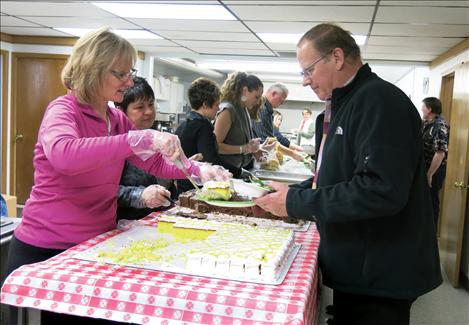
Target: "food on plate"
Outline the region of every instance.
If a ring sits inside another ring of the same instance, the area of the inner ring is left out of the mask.
[[[209,181],[204,184],[202,190],[198,193],[198,197],[202,200],[223,200],[227,201],[231,199],[234,191],[231,187],[229,182],[217,181]]]
[[[241,216],[247,216],[254,217],[253,211],[249,208],[241,207],[224,207],[212,205],[205,200],[200,199],[197,194],[195,190],[191,190],[180,194],[179,199],[179,206],[192,209],[200,213],[213,213],[215,212]],[[274,215],[266,211],[265,213],[256,217],[262,218],[282,220],[282,218]],[[238,200],[243,199],[235,195],[230,201],[234,200]]]

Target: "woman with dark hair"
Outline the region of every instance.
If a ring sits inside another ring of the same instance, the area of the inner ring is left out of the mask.
[[[181,145],[186,155],[191,156],[195,155],[199,153],[203,155],[202,161],[220,165],[226,168],[232,173],[235,178],[239,178],[242,172],[241,168],[234,166],[226,161],[222,161],[218,153],[218,147],[212,123],[218,111],[221,93],[218,85],[214,82],[206,78],[198,78],[192,82],[188,90],[188,97],[192,109],[189,113],[187,119],[177,128],[176,133],[181,141]],[[178,193],[184,192],[193,188],[187,180],[178,180],[177,185]]]
[[[176,191],[173,180],[158,178],[133,165],[126,161],[120,182],[118,197],[117,219],[139,219],[146,216],[153,211],[170,204],[166,198],[175,197]],[[114,103],[116,107],[123,111],[138,130],[151,129],[155,120],[156,110],[155,96],[151,87],[145,79],[140,77],[133,77],[134,86],[125,91],[124,98],[121,102]]]
[[[239,168],[244,168],[248,169],[252,167],[254,159],[253,154],[259,150],[260,144],[260,139],[253,139],[253,134],[249,110],[257,105],[262,98],[263,88],[263,83],[257,76],[247,74],[243,72],[235,72],[230,74],[221,89],[221,98],[220,111],[215,122],[215,133],[219,149],[219,153],[222,161],[232,164]]]

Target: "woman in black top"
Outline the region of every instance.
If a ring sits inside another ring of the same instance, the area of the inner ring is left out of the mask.
[[[188,115],[187,120],[182,123],[177,129],[175,133],[180,139],[183,150],[188,158],[200,152],[203,156],[202,161],[209,162],[213,164],[220,165],[228,169],[236,179],[241,176],[241,169],[222,161],[219,156],[218,151],[218,147],[212,123],[218,111],[220,100],[220,90],[216,83],[206,78],[198,78],[192,82],[188,90],[188,97],[192,109]],[[178,194],[191,189],[191,184],[186,180],[177,180]]]

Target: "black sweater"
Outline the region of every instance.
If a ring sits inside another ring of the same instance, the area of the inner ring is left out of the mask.
[[[435,227],[433,222],[431,204],[423,159],[420,117],[414,105],[401,90],[372,73],[368,65],[363,65],[351,83],[344,87],[335,89],[332,94],[332,113],[328,136],[323,149],[323,156],[316,190],[311,190],[311,179],[291,188],[287,196],[287,209],[289,216],[309,219],[316,218],[321,238],[319,257],[324,283],[334,289],[350,293],[397,298],[414,298],[431,290],[442,283]],[[322,114],[317,119],[316,137],[318,149],[322,134]]]
[[[179,137],[182,148],[187,157],[200,153],[204,156],[202,161],[222,166],[229,170],[236,179],[241,175],[241,169],[222,161],[219,156],[218,151],[218,147],[215,134],[214,133],[214,128],[210,121],[195,111],[191,111],[188,116],[187,120],[182,123],[177,129],[175,133]],[[177,185],[179,193],[192,189],[191,184],[186,180],[178,180]]]

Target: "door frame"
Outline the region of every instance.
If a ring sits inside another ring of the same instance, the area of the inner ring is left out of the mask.
[[[16,147],[15,136],[18,130],[17,123],[17,114],[18,110],[17,106],[18,98],[21,94],[21,85],[17,85],[18,80],[18,63],[19,59],[26,58],[51,59],[68,59],[70,55],[60,54],[27,53],[17,52],[12,52],[12,67],[11,90],[11,120],[10,137],[11,141],[10,156],[10,192],[12,195],[16,195]]]

